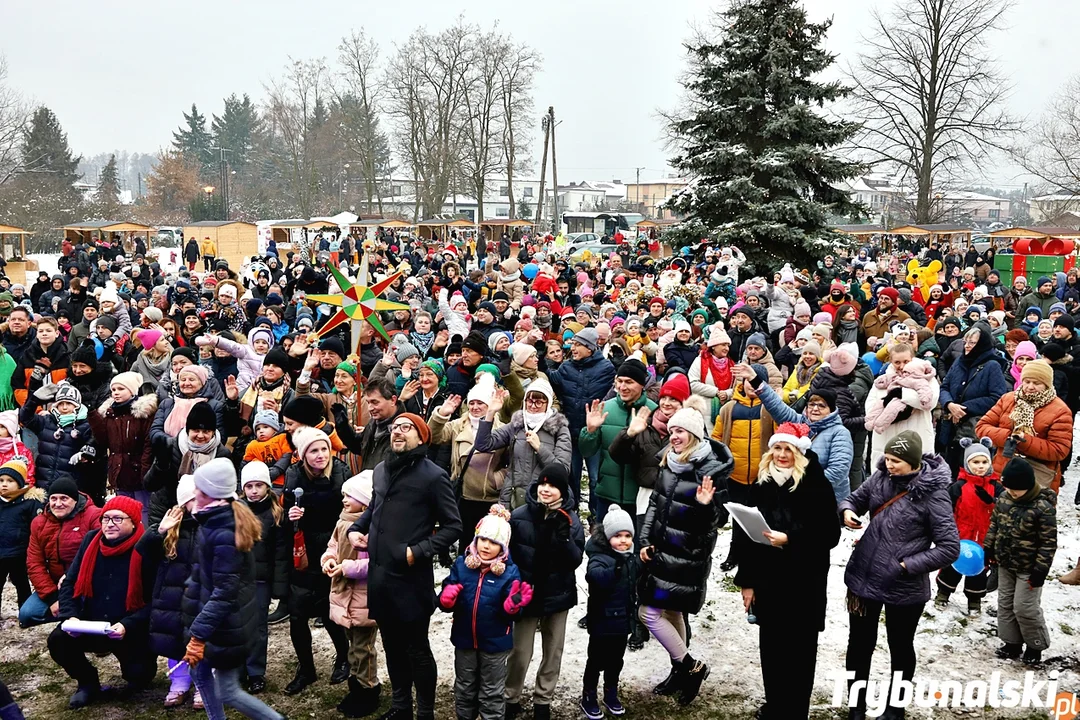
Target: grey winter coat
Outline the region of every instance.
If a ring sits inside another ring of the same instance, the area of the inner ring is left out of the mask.
[[[859,516],[870,514],[870,519],[847,564],[845,582],[850,591],[858,597],[894,605],[917,605],[930,600],[930,573],[954,562],[959,555],[959,538],[948,490],[951,480],[951,472],[945,460],[937,455],[924,455],[920,469],[912,475],[892,477],[885,470],[884,459],[879,460],[876,472],[862,485],[837,507],[840,517],[849,509]],[[906,489],[907,494],[883,510],[884,505]]]
[[[525,504],[527,490],[545,466],[557,462],[569,470],[571,462],[572,448],[568,421],[562,413],[554,412],[539,429],[540,450],[535,452],[526,440],[522,411],[516,411],[508,423],[492,430],[492,422],[481,420],[474,443],[475,452],[483,453],[509,447],[507,472],[500,493],[499,503],[512,510]]]

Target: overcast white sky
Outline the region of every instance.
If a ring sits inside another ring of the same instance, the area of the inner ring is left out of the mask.
[[[76,152],[86,156],[117,150],[152,152],[167,145],[193,100],[205,114],[221,111],[222,98],[235,91],[262,100],[264,82],[283,68],[289,56],[335,58],[339,39],[358,26],[384,41],[386,56],[421,23],[434,30],[453,23],[461,12],[467,21],[488,27],[495,21],[521,42],[529,42],[544,55],[534,97],[538,110],[554,104],[559,119],[558,144],[560,178],[633,180],[634,167],[643,167],[642,178],[661,176],[667,167],[655,108],[673,106],[678,95],[677,77],[686,60],[682,44],[692,24],[704,21],[717,4],[701,0],[552,0],[515,4],[500,0],[370,2],[267,0],[186,0],[182,2],[133,2],[120,0],[21,2],[6,0],[3,11],[5,30],[0,50],[8,59],[11,83],[56,112]],[[1016,113],[1037,114],[1072,73],[1076,72],[1074,29],[1080,26],[1080,2],[1069,0],[1017,0],[1009,16],[1010,29],[994,38],[993,45],[1014,88],[1009,104]],[[844,63],[858,51],[860,34],[870,32],[870,7],[889,4],[852,0],[806,0],[812,20],[835,17],[828,44]],[[988,171],[1001,185],[1016,181],[1008,173]],[[543,138],[537,130],[532,153],[538,165]]]

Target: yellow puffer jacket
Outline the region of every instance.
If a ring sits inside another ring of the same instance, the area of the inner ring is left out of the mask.
[[[784,385],[781,393],[781,397],[786,404],[791,405],[803,396],[808,389],[813,379],[822,366],[820,362],[809,375],[807,380],[804,384],[800,384],[798,379],[799,369],[801,365],[801,361],[793,371]]]
[[[712,438],[727,445],[734,459],[734,466],[730,477],[733,482],[748,485],[756,481],[761,457],[766,449],[765,445],[773,433],[774,423],[758,398],[749,399],[744,393],[741,382],[735,386],[733,399],[722,407],[717,417],[712,433]]]

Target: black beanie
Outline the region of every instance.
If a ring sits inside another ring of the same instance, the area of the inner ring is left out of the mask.
[[[80,495],[76,481],[68,473],[61,473],[49,486],[48,492],[50,496],[55,495],[63,495],[78,501]]]
[[[187,430],[217,430],[217,420],[215,412],[208,402],[203,401],[194,404],[190,409],[187,417],[185,426]]]
[[[1054,327],[1065,327],[1071,332],[1075,331],[1076,324],[1074,318],[1068,314],[1063,314],[1054,321]]]
[[[313,427],[320,425],[324,418],[324,407],[321,401],[310,395],[295,396],[284,406],[283,417],[289,418],[302,425]]]
[[[102,326],[107,328],[114,333],[118,330],[118,321],[113,316],[105,314],[107,315],[101,315],[96,321],[97,326]]]
[[[1054,362],[1060,360],[1066,356],[1066,349],[1062,346],[1055,342],[1050,342],[1043,346],[1041,353],[1042,357],[1050,362]]]
[[[645,365],[634,357],[623,362],[616,373],[616,377],[627,377],[643,387],[648,383],[648,371]]]
[[[86,339],[70,356],[70,363],[81,363],[87,365],[92,369],[96,366],[98,359],[96,350],[92,340]]]
[[[319,344],[319,349],[323,351],[334,353],[340,358],[344,359],[346,356],[345,348],[343,342],[335,336],[323,338]]]
[[[808,391],[809,393],[808,399],[812,398],[816,396],[826,403],[831,411],[835,411],[837,406],[837,393],[830,389],[824,388],[820,388],[813,391]]]
[[[1003,486],[1009,489],[1026,491],[1032,489],[1036,484],[1034,472],[1030,464],[1025,460],[1018,458],[1014,458],[1007,463],[1001,474],[1001,482]]]
[[[173,350],[169,359],[174,359],[177,357],[182,356],[188,358],[192,364],[198,364],[199,358],[196,350],[191,347],[180,347]]]
[[[483,334],[478,331],[471,331],[462,342],[462,349],[470,349],[476,352],[482,356],[486,356],[489,349],[488,343]]]
[[[274,365],[287,372],[290,364],[288,355],[284,349],[279,346],[275,346],[264,355],[263,365]]]
[[[561,494],[564,499],[570,496],[569,487],[569,473],[565,466],[560,463],[553,463],[544,467],[541,471],[536,481],[537,485],[542,484],[548,484],[558,488]]]

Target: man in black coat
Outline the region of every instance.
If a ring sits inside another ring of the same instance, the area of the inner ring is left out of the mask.
[[[430,431],[424,420],[415,414],[403,413],[394,418],[390,432],[390,452],[374,470],[372,503],[350,529],[349,540],[358,547],[366,547],[369,553],[368,596],[369,616],[377,622],[382,639],[393,692],[392,710],[412,718],[412,686],[416,686],[418,720],[433,720],[437,670],[429,641],[430,618],[436,606],[434,587],[433,560],[461,536],[462,527],[454,491],[447,472],[427,458]]]
[[[58,626],[49,634],[48,645],[51,657],[79,686],[68,702],[71,709],[82,708],[97,699],[101,691],[98,672],[87,658],[87,653],[116,655],[129,689],[136,690],[148,685],[156,673],[155,657],[149,648],[149,630],[150,604],[157,568],[151,563],[142,563],[135,546],[143,531],[141,503],[131,498],[115,496],[103,506],[100,530],[87,533],[60,588],[59,619],[63,621],[73,618],[88,621],[104,621],[111,624],[105,635],[70,635]],[[133,562],[141,565],[141,588],[131,584]]]

